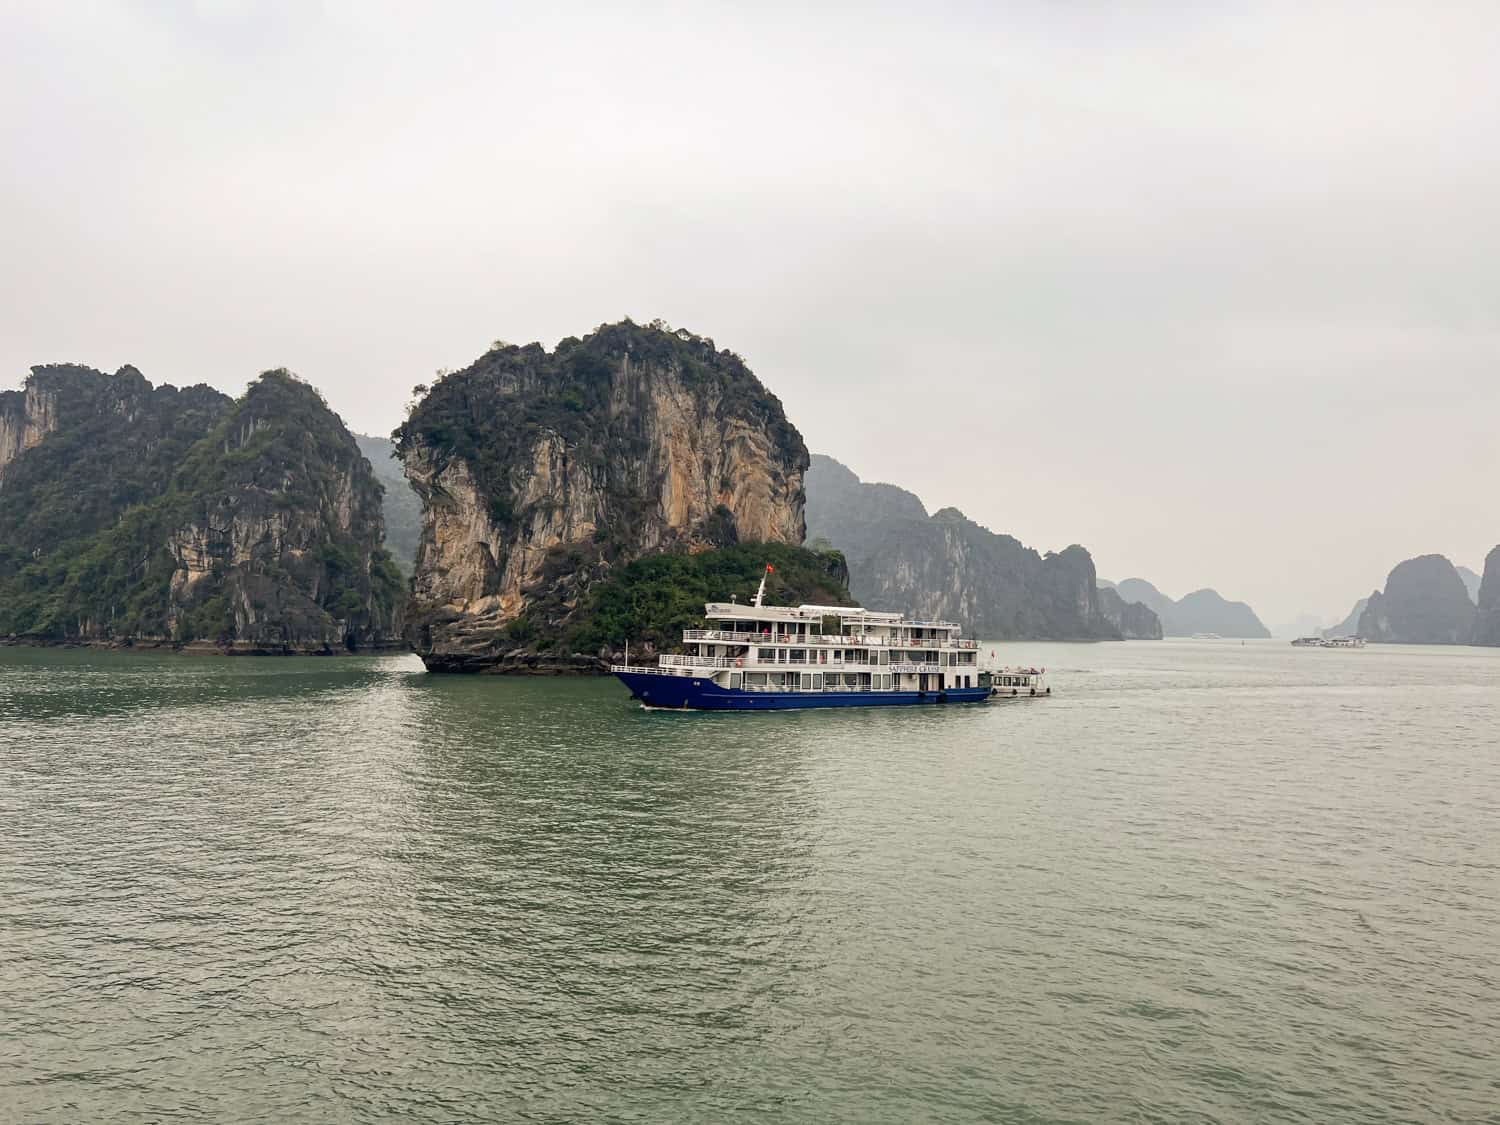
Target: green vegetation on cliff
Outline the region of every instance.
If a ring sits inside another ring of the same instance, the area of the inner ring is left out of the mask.
[[[529,505],[515,502],[533,468],[533,455],[540,438],[555,437],[579,470],[603,480],[609,502],[594,539],[600,555],[609,559],[628,547],[643,516],[656,499],[647,486],[645,470],[652,454],[651,438],[642,425],[643,372],[672,371],[691,395],[713,404],[714,414],[742,419],[769,437],[781,460],[805,463],[806,453],[800,435],[787,420],[779,400],[764,387],[736,353],[716,348],[713,340],[655,322],[640,326],[629,320],[601,326],[583,338],[565,337],[550,353],[540,342],[519,346],[498,342],[472,366],[413,389],[421,399],[406,422],[391,435],[403,459],[419,444],[445,458],[465,461],[478,490],[490,499],[490,519],[503,530],[524,526],[536,507],[555,504],[557,497],[545,496]]]
[[[207,388],[154,388],[133,368],[111,376],[84,368],[36,368],[26,395],[45,435],[5,464],[0,489],[0,634],[42,640],[214,642],[252,650],[322,649],[378,643],[396,629],[404,591],[401,577],[381,545],[380,490],[351,436],[314,390],[284,371],[266,372],[238,402]]]
[[[773,543],[794,550],[803,540],[805,445],[778,402],[738,356],[691,332],[625,321],[546,347],[497,344],[467,368],[420,388],[407,421],[394,435],[405,473],[423,503],[422,529],[413,576],[407,635],[431,671],[525,670],[560,652],[571,667],[580,645],[597,667],[598,651],[639,629],[643,640],[668,635],[685,612],[700,615],[703,600],[728,595],[714,590],[737,564],[733,552],[717,562],[711,552],[741,544]],[[798,570],[800,556],[787,555],[788,566]]]
[[[766,602],[781,605],[816,604],[852,605],[843,556],[836,551],[822,553],[782,544],[745,544],[692,554],[663,554],[644,557],[622,567],[592,590],[585,610],[557,647],[560,651],[594,654],[602,650],[618,651],[624,643],[647,644],[659,650],[679,648],[683,629],[702,627],[704,603],[728,600],[734,597],[747,604],[754,596],[767,564],[774,568],[766,581]]]

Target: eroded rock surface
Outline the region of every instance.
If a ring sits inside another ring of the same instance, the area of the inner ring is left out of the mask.
[[[24,389],[0,400],[0,447],[8,452],[0,482],[0,634],[38,643],[189,645],[231,652],[335,652],[397,643],[404,588],[381,543],[380,488],[347,430],[312,388],[284,372],[267,372],[237,401],[208,387],[154,387],[133,367],[112,375],[76,366],[36,368]]]
[[[929,516],[916,495],[892,485],[866,483],[836,459],[814,456],[808,476],[808,531],[814,545],[824,539],[848,558],[851,593],[868,607],[960,623],[969,636],[995,640],[1027,638],[1068,640],[1121,639],[1123,631],[1102,611],[1092,557],[1081,545],[1043,554],[1006,535],[995,534],[950,507]]]
[[[561,632],[579,610],[591,589],[614,568],[651,552],[704,550],[739,542],[801,543],[804,534],[803,503],[807,450],[777,401],[735,354],[687,332],[626,322],[602,327],[583,339],[568,338],[555,347],[498,345],[465,370],[446,376],[428,389],[397,435],[398,451],[425,512],[415,568],[408,636],[433,670],[474,671],[522,664],[516,639]]]

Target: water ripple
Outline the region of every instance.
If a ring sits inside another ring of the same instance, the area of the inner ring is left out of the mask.
[[[1012,658],[1051,666],[1060,694],[1038,705],[837,714],[690,716],[640,713],[610,683],[428,678],[413,659],[199,660],[157,655],[0,651],[0,1120],[717,1121],[734,1112],[774,1121],[1491,1121],[1500,1098],[1500,984],[1493,949],[1500,922],[1499,652],[1384,648],[1349,654],[1172,642],[1161,644],[1014,647]]]

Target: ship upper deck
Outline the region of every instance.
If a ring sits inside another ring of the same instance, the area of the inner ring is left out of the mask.
[[[869,627],[905,627],[957,631],[960,627],[954,622],[909,620],[899,613],[873,610],[862,607],[811,605],[807,604],[794,607],[732,603],[705,603],[705,618],[724,621],[770,621],[820,623],[826,618],[835,617],[847,624],[863,624]]]

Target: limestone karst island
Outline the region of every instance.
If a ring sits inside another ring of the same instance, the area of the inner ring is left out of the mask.
[[[0,1125],[452,1125],[470,1123],[1393,1125],[1499,1121],[1500,529],[1496,293],[1500,278],[1500,24],[1494,4],[1113,3],[799,4],[25,0],[3,6],[0,358]]]
[[[922,621],[950,621],[968,635],[1000,640],[1113,640],[1195,635],[1269,637],[1251,608],[1204,589],[1175,602],[1143,579],[1103,582],[1082,545],[1042,554],[949,508],[930,515],[918,497],[894,485],[866,483],[832,457],[810,454],[781,403],[736,353],[690,331],[624,321],[547,346],[496,344],[467,367],[422,386],[392,440],[352,436],[312,385],[283,370],[262,373],[237,400],[205,386],[155,386],[129,366],[111,374],[73,365],[36,366],[21,390],[0,393],[0,637],[13,644],[144,647],[227,654],[348,653],[411,647],[431,672],[603,672],[622,659],[678,650],[708,603],[747,599],[763,578],[766,604],[845,606]],[[1471,594],[1440,555],[1411,560],[1394,569],[1388,589],[1361,601],[1347,625],[1372,640],[1494,644],[1500,565],[1493,553]]]

